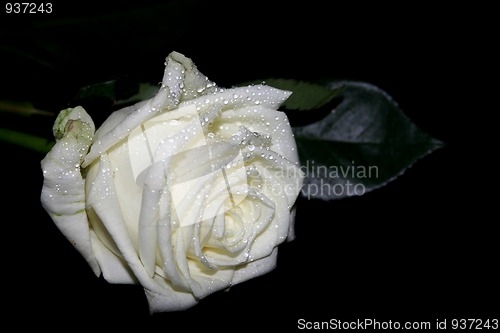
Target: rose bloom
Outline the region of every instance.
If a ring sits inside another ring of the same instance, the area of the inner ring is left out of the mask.
[[[228,89],[219,88],[200,73],[190,59],[174,51],[168,57],[161,87],[155,97],[114,112],[96,132],[92,119],[81,106],[61,111],[53,127],[57,143],[42,161],[44,180],[41,198],[42,204],[60,230],[84,257],[96,275],[102,274],[109,283],[142,284],[152,312],[182,310],[190,307],[209,294],[268,272],[276,266],[277,245],[293,238],[294,203],[303,184],[295,142],[286,114],[276,110],[291,93],[262,84]]]

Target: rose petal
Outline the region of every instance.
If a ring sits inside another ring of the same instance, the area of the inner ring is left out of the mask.
[[[275,247],[269,256],[260,259],[255,261],[249,262],[248,264],[240,266],[236,269],[232,282],[233,285],[240,283],[259,276],[267,273],[273,270],[276,266],[278,249]]]
[[[147,297],[150,313],[174,311],[179,311],[187,309],[199,303],[192,293],[173,290],[171,286],[166,284],[164,279],[157,275],[155,275],[155,282],[159,285],[163,286],[164,290],[160,292],[157,290],[145,289],[145,293]]]
[[[136,106],[136,110],[123,120],[115,125],[112,129],[98,140],[93,143],[90,151],[85,158],[82,165],[84,168],[114,145],[126,137],[127,137],[131,130],[139,126],[144,122],[158,115],[163,109],[176,105],[175,97],[168,91],[168,88],[163,88],[158,92],[156,96],[145,103],[141,102]],[[116,116],[115,121],[121,117]],[[110,123],[105,126],[111,126],[111,123]]]
[[[103,273],[103,277],[110,283],[123,284],[136,284],[138,282],[130,268],[124,260],[120,258],[99,240],[93,231],[91,234],[92,243],[92,247]]]
[[[148,274],[152,277],[154,274],[156,263],[157,241],[157,224],[159,217],[159,208],[158,206],[161,195],[161,190],[166,182],[164,165],[160,163],[155,163],[148,171],[146,183],[143,190],[141,210],[140,209],[138,236],[139,255],[144,266]]]
[[[222,113],[219,122],[223,123],[227,128],[226,130],[228,134],[237,132],[239,127],[243,125],[251,131],[261,134],[267,134],[271,136],[272,141],[271,150],[283,156],[293,164],[299,161],[298,154],[293,134],[287,118],[283,112],[274,110],[263,106],[250,106],[226,111]]]
[[[208,268],[199,261],[188,260],[189,270],[192,280],[196,281],[198,287],[193,289],[193,292],[196,297],[200,299],[205,297],[217,291],[225,289],[231,286],[235,272],[233,268],[219,268],[215,270],[212,270]]]
[[[122,122],[133,113],[140,109],[142,105],[148,101],[143,101],[133,105],[123,108],[112,113],[101,125],[97,130],[92,141],[96,142],[100,140],[107,134],[112,131],[117,124]]]
[[[190,104],[196,105],[201,111],[203,114],[203,109],[211,107],[220,108],[224,111],[241,108],[249,106],[262,106],[276,110],[291,94],[291,92],[282,90],[266,85],[251,85],[253,86],[240,87],[222,90],[218,91],[217,93],[204,95],[192,100],[186,101],[179,104],[180,107]]]
[[[172,200],[170,196],[170,193],[167,188],[162,197],[162,205],[160,209],[161,217],[157,226],[158,232],[157,231],[159,249],[163,259],[163,270],[174,287],[187,291],[191,289],[179,271],[175,258],[173,242],[174,232],[178,227],[178,222],[175,224],[176,216],[171,214],[172,210],[171,211]]]
[[[82,107],[62,111],[57,120],[54,131],[60,138],[55,145],[42,161],[41,165],[44,176],[44,180],[41,197],[42,205],[49,214],[56,225],[63,234],[75,247],[87,261],[96,275],[100,275],[100,269],[91,246],[89,226],[85,209],[85,200],[84,183],[80,171],[80,163],[90,144],[94,130],[94,125],[91,119]]]
[[[131,269],[137,279],[144,288],[149,302],[151,312],[164,311],[172,311],[190,307],[196,303],[195,298],[190,294],[174,291],[161,276],[155,275],[153,279],[148,275],[132,243],[122,216],[116,194],[116,190],[113,181],[108,156],[105,154],[100,157],[99,169],[91,187],[87,202],[88,209],[92,208],[97,214],[116,244],[123,258]]]
[[[209,81],[207,77],[200,73],[190,58],[185,57],[183,54],[176,52],[171,52],[167,58],[167,65],[165,69],[165,72],[162,83],[163,86],[168,86],[173,91],[180,95],[179,101],[191,100],[205,94],[213,92],[215,88],[215,84],[213,82]],[[177,78],[183,76],[182,86],[177,84]]]

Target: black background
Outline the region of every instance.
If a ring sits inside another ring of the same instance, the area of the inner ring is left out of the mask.
[[[363,319],[435,321],[444,318],[498,318],[498,233],[494,232],[495,218],[487,216],[487,204],[477,204],[475,198],[489,196],[482,189],[487,180],[471,168],[484,162],[469,138],[471,133],[459,125],[471,115],[465,99],[476,91],[472,76],[487,70],[483,63],[467,56],[467,50],[484,51],[479,35],[488,30],[487,8],[454,7],[440,8],[420,3],[393,6],[359,3],[348,5],[333,0],[327,6],[308,1],[296,5],[267,2],[212,2],[178,1],[157,5],[150,0],[104,7],[102,3],[53,3],[53,14],[5,14],[2,6],[0,41],[0,99],[27,100],[39,108],[56,112],[73,104],[78,89],[87,84],[124,77],[153,82],[162,80],[165,56],[174,49],[193,59],[200,71],[221,86],[269,77],[317,80],[326,78],[358,80],[372,83],[389,93],[412,120],[425,131],[448,145],[424,158],[386,187],[356,198],[327,202],[299,198],[296,223],[297,239],[280,247],[277,268],[271,273],[210,296],[188,311],[150,316],[141,286],[108,285],[102,278],[96,278],[66,239],[61,235],[39,203],[42,178],[39,164],[44,155],[1,142],[2,208],[2,299],[8,314],[21,313],[23,319],[14,321],[20,326],[33,324],[48,328],[101,327],[139,324],[168,331],[175,327],[229,331],[269,327],[296,330],[298,318],[314,321]],[[0,125],[50,138],[54,118],[37,116],[27,117],[2,113]],[[88,110],[93,117],[105,119],[108,111]]]

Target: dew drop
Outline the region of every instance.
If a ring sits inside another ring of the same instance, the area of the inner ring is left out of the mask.
[[[248,148],[249,151],[254,151],[255,150],[255,146],[253,145],[249,145]]]

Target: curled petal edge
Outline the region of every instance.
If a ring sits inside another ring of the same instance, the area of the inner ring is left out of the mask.
[[[81,106],[61,111],[57,118],[53,129],[57,142],[41,162],[44,178],[41,197],[41,203],[63,235],[70,241],[86,260],[97,276],[101,275],[101,270],[92,248],[89,224],[85,208],[85,184],[80,169],[82,161],[90,146],[95,129],[92,119]]]

